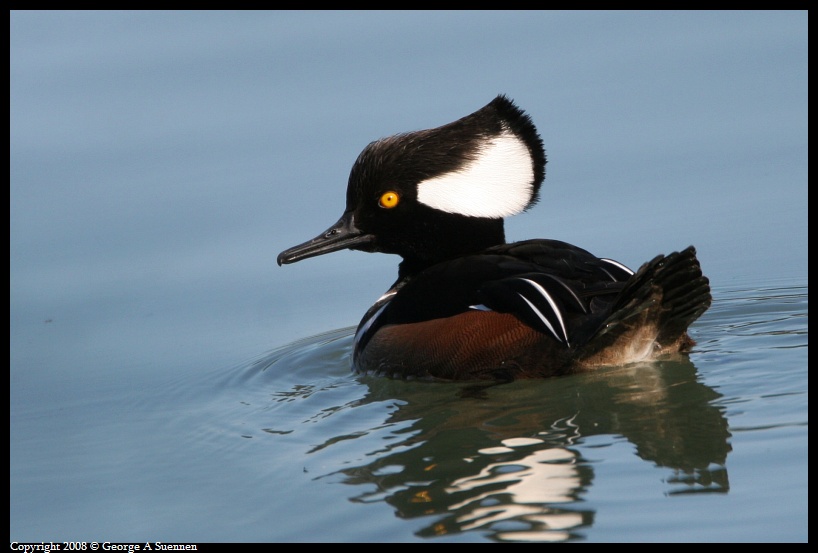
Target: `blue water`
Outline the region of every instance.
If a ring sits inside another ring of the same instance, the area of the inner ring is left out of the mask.
[[[11,12],[10,78],[10,541],[808,541],[807,13],[790,12]],[[490,387],[393,381],[351,374],[348,365],[354,324],[395,278],[397,257],[344,251],[281,268],[274,263],[278,252],[317,234],[340,217],[348,171],[363,145],[384,135],[443,124],[478,109],[502,91],[532,115],[550,156],[542,199],[532,211],[507,221],[508,239],[547,237],[565,240],[634,267],[656,255],[694,244],[714,288],[714,305],[690,330],[698,344],[688,361],[608,368],[595,374]]]

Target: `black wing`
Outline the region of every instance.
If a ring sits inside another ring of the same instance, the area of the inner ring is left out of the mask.
[[[388,324],[403,324],[456,315],[471,309],[488,310],[512,314],[531,327],[570,347],[588,338],[608,315],[615,299],[633,273],[625,266],[614,261],[598,258],[586,251],[563,242],[548,240],[532,240],[493,247],[478,255],[466,256],[436,265],[396,285],[393,290],[400,290],[399,294],[387,295],[369,310],[359,326],[356,340],[360,348],[380,326]]]

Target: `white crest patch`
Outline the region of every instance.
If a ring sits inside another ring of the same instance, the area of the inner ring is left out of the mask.
[[[418,201],[437,210],[469,216],[492,218],[501,218],[521,212],[531,199],[534,178],[533,161],[528,149],[523,141],[507,129],[501,134],[489,140],[480,148],[475,159],[459,170],[420,182],[418,186]]]

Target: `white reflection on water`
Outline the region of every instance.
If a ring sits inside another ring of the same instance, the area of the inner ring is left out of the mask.
[[[562,531],[583,525],[582,514],[566,512],[552,512],[542,506],[547,504],[573,502],[582,483],[575,465],[577,454],[565,448],[536,449],[525,457],[508,462],[499,461],[487,465],[476,475],[456,480],[447,488],[446,492],[479,491],[482,487],[488,490],[471,496],[465,502],[452,504],[450,508],[456,512],[468,507],[468,514],[456,514],[463,531],[508,520],[532,522],[534,529],[517,531],[498,531],[498,538],[505,540],[539,540],[562,541],[569,538],[570,534]],[[502,441],[503,446],[482,449],[478,452],[487,456],[511,452],[515,448],[543,444],[543,440],[528,438],[510,438]],[[512,500],[495,503],[490,501],[495,494],[511,495]]]

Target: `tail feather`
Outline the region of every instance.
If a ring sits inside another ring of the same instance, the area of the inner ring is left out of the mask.
[[[594,336],[588,341],[584,357],[588,363],[626,362],[652,358],[662,354],[676,352],[689,348],[694,342],[687,334],[687,328],[706,311],[712,301],[708,279],[704,277],[694,248],[690,246],[684,250],[664,256],[660,255],[645,264],[631,277],[614,302],[610,314],[598,328]]]

